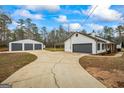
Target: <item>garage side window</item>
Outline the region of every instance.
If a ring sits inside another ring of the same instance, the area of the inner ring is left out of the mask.
[[[100,43],[98,43],[97,46],[97,50],[100,50]]]
[[[102,44],[102,50],[106,49],[105,48],[105,44]]]

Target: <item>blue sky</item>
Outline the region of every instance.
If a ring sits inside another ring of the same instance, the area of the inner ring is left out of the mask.
[[[46,26],[47,27],[49,31],[55,28],[58,28],[61,24],[66,30],[69,25],[70,30],[73,31],[78,31],[84,29],[88,31],[88,32],[92,32],[92,30],[100,31],[102,30],[104,26],[109,26],[114,28],[121,23],[123,23],[124,15],[124,6],[117,5],[119,6],[113,5],[115,6],[107,5],[103,6],[87,5],[60,5],[62,6],[56,5],[52,5],[54,6],[48,5],[30,5],[20,6],[12,5],[6,6],[7,5],[3,6],[2,5],[2,9],[10,15],[14,21],[13,20],[13,24],[9,25],[10,30],[15,28],[17,24],[16,21],[21,18],[25,19],[26,18],[31,18],[33,22],[37,24],[39,28]],[[88,15],[90,15],[93,10],[94,9],[95,9],[91,16],[89,18],[84,24],[84,22],[86,19]]]

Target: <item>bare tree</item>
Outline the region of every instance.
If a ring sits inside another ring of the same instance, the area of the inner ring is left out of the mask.
[[[12,22],[11,18],[7,15],[2,13],[1,15],[0,13],[0,33],[1,37],[0,35],[1,39],[1,42],[2,40],[3,44],[7,44],[8,40],[7,42],[8,38],[7,40],[8,37],[7,36],[9,32],[8,28],[8,24],[11,24]]]
[[[117,30],[119,34],[119,43],[122,44],[122,33],[124,30],[124,26],[120,25],[116,28],[116,32]]]

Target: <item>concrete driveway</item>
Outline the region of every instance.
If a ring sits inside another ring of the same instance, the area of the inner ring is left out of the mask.
[[[30,51],[30,53],[32,53],[38,56],[38,59],[26,66],[22,68],[9,77],[9,78],[2,82],[2,84],[9,84],[13,86],[11,87],[24,87],[24,88],[28,87],[28,88],[30,87],[37,88],[35,87],[50,88],[48,87],[53,88],[74,88],[88,88],[97,87],[95,88],[103,87],[101,88],[105,87],[104,85],[99,82],[99,81],[94,78],[80,66],[79,62],[79,58],[86,55],[87,54],[70,53],[62,52],[58,52],[40,51]]]

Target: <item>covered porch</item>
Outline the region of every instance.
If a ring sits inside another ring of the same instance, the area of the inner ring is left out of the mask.
[[[114,43],[107,43],[106,45],[105,43],[106,49],[106,51],[111,53],[116,52],[116,44]]]

